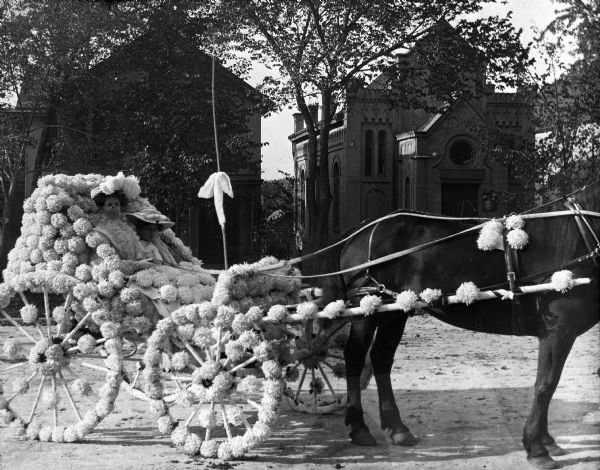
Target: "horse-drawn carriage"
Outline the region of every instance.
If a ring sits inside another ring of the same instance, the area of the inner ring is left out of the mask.
[[[40,441],[75,442],[91,431],[110,413],[121,388],[146,401],[160,431],[190,455],[224,459],[239,458],[268,437],[283,399],[300,412],[327,413],[345,406],[354,443],[369,445],[369,433],[364,424],[357,379],[378,324],[371,355],[380,393],[382,425],[390,429],[397,444],[412,444],[410,433],[400,419],[389,384],[389,368],[409,313],[421,310],[460,327],[503,334],[535,335],[541,338],[540,362],[534,407],[525,429],[524,442],[529,457],[541,467],[552,463],[547,451],[557,449],[547,430],[546,409],[573,340],[598,320],[598,183],[566,201],[571,207],[546,206],[530,213],[498,220],[452,219],[405,211],[393,213],[359,228],[338,243],[307,257],[284,261],[269,258],[217,272],[206,270],[169,228],[160,232],[161,240],[176,253],[178,263],[155,262],[155,266],[125,274],[120,252],[96,231],[98,211],[91,192],[100,187],[107,195],[120,190],[127,195],[127,212],[154,209],[140,194],[134,178],[89,175],[53,175],[42,178],[25,204],[21,236],[11,252],[0,290],[1,315],[21,333],[21,340],[5,342],[0,353],[2,375],[12,375],[0,395],[0,418],[19,435]],[[16,295],[23,300],[19,322],[4,310]],[[362,318],[352,326],[345,358],[341,352],[347,320],[356,314]],[[347,374],[348,394],[337,391],[334,380]],[[320,289],[302,287],[305,280],[313,278]],[[302,261],[304,276],[293,266]]]

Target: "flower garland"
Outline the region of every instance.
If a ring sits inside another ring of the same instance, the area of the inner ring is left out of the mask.
[[[275,340],[261,339],[253,329],[253,321],[241,322],[239,313],[230,307],[209,302],[185,306],[172,312],[171,317],[159,321],[156,329],[149,338],[144,360],[145,393],[152,399],[150,403],[151,409],[158,422],[159,431],[171,434],[172,442],[190,456],[197,455],[224,460],[242,457],[248,451],[266,439],[277,416],[283,392],[282,369],[277,353],[279,346]],[[189,430],[190,422],[176,424],[164,400],[165,390],[160,371],[165,345],[174,337],[175,344],[183,338],[188,336],[196,352],[190,356],[187,351],[176,351],[170,359],[172,369],[183,373],[187,371],[192,375],[186,389],[179,393],[182,405],[206,404],[204,408],[195,415],[196,423],[210,431],[218,425],[226,427],[228,436],[224,440],[214,436],[207,438]],[[250,425],[243,411],[230,405],[238,394],[262,394],[255,424]],[[230,371],[237,370],[244,364],[244,360],[249,363],[257,362],[258,366],[252,370],[262,372],[262,377],[247,375],[240,380]],[[211,356],[216,339],[227,337],[223,349],[227,358],[216,360]],[[242,436],[233,436],[230,426],[244,426],[245,432]],[[191,367],[195,355],[204,355],[203,363]],[[227,406],[219,413],[219,407],[226,402]]]
[[[268,311],[272,307],[278,304],[283,305],[299,303],[300,282],[298,278],[277,277],[261,272],[259,268],[278,264],[278,260],[272,257],[266,257],[256,263],[234,265],[227,271],[220,274],[214,289],[212,302],[219,305],[228,305],[242,313],[248,312],[253,306],[257,306]],[[294,268],[284,268],[275,274],[298,275],[299,271]]]
[[[146,200],[139,197],[140,189],[136,178],[119,174],[114,177],[93,174],[69,176],[60,174],[44,176],[38,180],[38,186],[24,203],[21,234],[8,256],[7,268],[3,273],[4,283],[0,285],[0,308],[5,308],[17,292],[46,292],[65,295],[72,291],[73,299],[68,308],[56,307],[51,314],[56,323],[70,324],[89,316],[86,328],[105,337],[104,349],[107,353],[105,364],[108,371],[95,408],[87,413],[79,423],[61,430],[35,424],[21,426],[28,437],[36,439],[72,442],[81,438],[97,425],[111,411],[120,385],[123,354],[120,337],[125,332],[145,333],[152,328],[151,322],[143,314],[144,308],[136,284],[129,281],[120,269],[120,258],[107,239],[93,228],[100,222],[110,225],[111,233],[124,242],[136,236],[134,229],[124,221],[109,221],[101,216],[91,196],[99,193],[110,194],[121,190],[128,199],[127,209],[134,211],[153,206]],[[170,245],[177,247],[185,262],[186,271],[175,270],[178,276],[151,273],[150,284],[163,289],[168,300],[177,300],[184,303],[211,298],[214,280],[200,269],[200,262],[192,257],[181,241],[170,231]],[[28,351],[29,363],[46,375],[53,375],[69,364],[71,354],[58,346],[40,340]],[[21,318],[27,324],[35,322],[40,314],[35,306],[27,305],[21,309]],[[79,351],[90,354],[94,349],[94,337],[85,334],[76,343]],[[15,422],[15,416],[0,396],[0,414],[4,421]],[[11,344],[4,346],[2,352],[14,358],[20,352]],[[74,387],[89,394],[90,384],[80,379]],[[54,403],[54,397],[44,394],[45,403]],[[99,261],[90,265],[92,251]]]

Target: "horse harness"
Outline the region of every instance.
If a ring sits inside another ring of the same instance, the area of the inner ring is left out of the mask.
[[[591,259],[596,267],[600,267],[600,240],[594,231],[579,202],[576,198],[571,195],[565,197],[564,205],[573,215],[578,229],[588,251],[586,255],[577,258],[566,263],[543,272],[521,278],[520,280],[544,276],[569,266],[578,264]],[[511,293],[510,299],[511,303],[511,328],[514,335],[526,335],[526,330],[519,296],[523,294],[517,285],[517,277],[519,273],[519,262],[518,251],[511,247],[507,240],[508,229],[504,228],[503,233],[504,256],[506,268],[508,288]],[[347,290],[348,299],[355,302],[364,296],[369,295],[387,296],[394,300],[399,294],[387,288],[370,274],[370,266],[363,271],[359,271],[352,279],[363,277],[359,287]],[[382,221],[378,221],[372,228],[369,235],[368,250],[368,264],[373,261],[372,251],[374,235]]]

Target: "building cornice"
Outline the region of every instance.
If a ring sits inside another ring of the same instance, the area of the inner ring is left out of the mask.
[[[291,142],[302,140],[308,136],[308,132],[305,126],[304,128],[289,135],[288,138]],[[345,121],[344,119],[340,119],[332,121],[331,125],[330,132],[344,125]],[[323,122],[318,120],[316,128],[317,133],[318,133]]]

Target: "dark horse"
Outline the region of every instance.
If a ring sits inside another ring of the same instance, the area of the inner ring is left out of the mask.
[[[554,212],[568,210],[566,197],[526,213],[546,213],[544,217],[527,219],[525,227],[529,242],[507,268],[507,253],[501,250],[483,251],[477,248],[478,229],[455,236],[478,223],[473,220],[455,220],[431,217],[410,211],[400,211],[358,230],[344,242],[317,257],[320,273],[351,269],[373,259],[376,263],[367,269],[360,269],[321,279],[326,301],[343,298],[350,300],[361,286],[362,292],[379,291],[381,296],[409,289],[418,294],[425,288],[441,289],[444,294],[453,294],[461,283],[471,281],[481,288],[508,288],[507,271],[516,272],[516,286],[548,282],[554,272],[565,269],[571,270],[574,278],[588,277],[593,279],[591,284],[575,287],[564,294],[554,291],[516,296],[514,301],[497,299],[480,301],[469,304],[433,305],[427,312],[445,322],[464,329],[497,334],[534,336],[539,338],[538,368],[532,408],[526,422],[522,440],[530,463],[540,468],[553,468],[557,464],[549,455],[559,455],[562,451],[549,433],[547,420],[549,404],[557,386],[566,359],[576,338],[600,320],[598,276],[600,220],[596,215],[577,216],[573,214],[551,216]],[[364,423],[361,402],[360,374],[373,339],[370,356],[377,386],[382,430],[389,430],[393,443],[400,445],[415,445],[416,439],[402,421],[393,395],[390,373],[395,352],[402,337],[408,314],[401,312],[379,312],[369,316],[354,317],[345,350],[348,401],[346,420],[353,443],[360,445],[375,445],[375,440]],[[600,181],[571,195],[583,210],[600,212]],[[412,253],[381,263],[376,259],[426,244]]]

